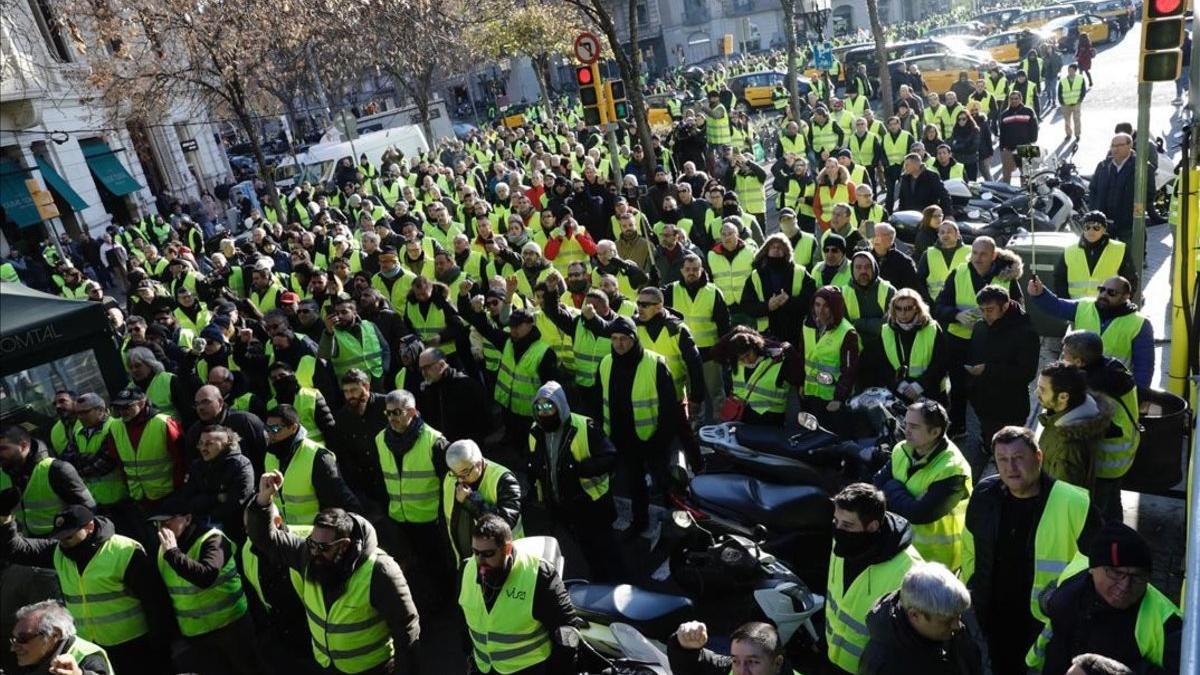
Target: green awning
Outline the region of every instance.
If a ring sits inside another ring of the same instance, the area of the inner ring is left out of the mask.
[[[7,217],[21,227],[27,227],[41,222],[41,218],[32,197],[29,193],[24,181],[31,175],[14,161],[9,159],[0,159],[0,204],[3,208]]]
[[[79,212],[86,208],[87,204],[56,171],[51,163],[39,156],[35,156],[38,167],[46,184],[70,205],[73,210]]]
[[[113,151],[104,140],[94,139],[83,139],[79,142],[87,163],[94,177],[115,196],[122,196],[140,190],[141,186],[130,174],[121,163]]]

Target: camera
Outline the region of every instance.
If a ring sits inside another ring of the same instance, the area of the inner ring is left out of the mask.
[[[1016,146],[1016,156],[1021,159],[1038,159],[1041,155],[1041,148],[1036,145],[1031,144],[1027,145]]]

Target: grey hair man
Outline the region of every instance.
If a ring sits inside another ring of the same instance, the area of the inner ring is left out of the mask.
[[[967,588],[950,570],[940,563],[916,563],[905,574],[899,590],[884,596],[867,616],[867,626],[870,637],[860,663],[860,675],[900,675],[904,673],[954,673],[958,675],[977,675],[982,673],[982,651],[963,628],[964,617],[970,608],[971,600]]]
[[[37,673],[47,672],[53,675],[109,675],[113,669],[103,648],[82,638],[77,635],[73,617],[67,609],[56,600],[47,600],[20,608],[16,614],[16,623],[11,637],[12,651],[22,672]]]
[[[442,506],[453,553],[460,567],[471,551],[471,534],[475,521],[484,514],[493,513],[503,518],[514,532],[514,539],[524,536],[520,521],[521,487],[514,473],[505,467],[484,457],[478,445],[473,440],[463,439],[450,444],[446,451],[446,463],[448,471],[443,481]]]

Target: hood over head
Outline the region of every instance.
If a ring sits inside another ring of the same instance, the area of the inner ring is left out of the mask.
[[[845,302],[844,297],[840,288],[835,286],[830,285],[821,288],[816,291],[814,298],[821,298],[826,302],[831,311],[833,325],[839,324],[845,317]]]
[[[565,390],[558,382],[551,380],[540,387],[535,397],[535,400],[546,400],[554,404],[560,420],[565,423],[570,417],[570,409]]]

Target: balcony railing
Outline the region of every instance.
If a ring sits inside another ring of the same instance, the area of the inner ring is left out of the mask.
[[[711,21],[711,14],[709,10],[706,6],[685,6],[683,13],[683,21],[684,25],[696,25],[706,23]]]

